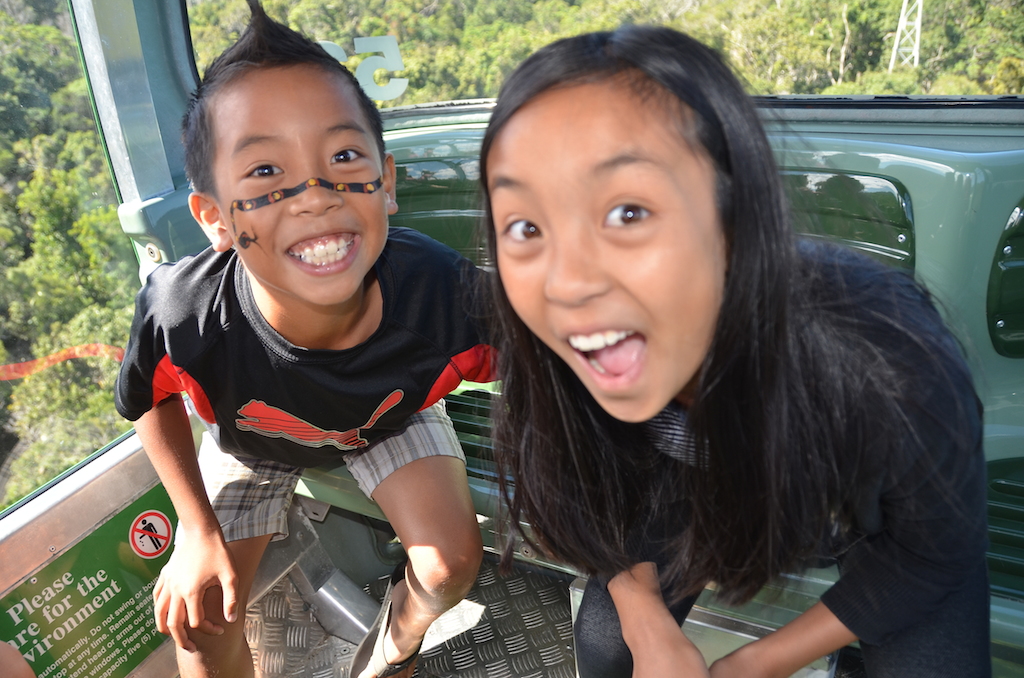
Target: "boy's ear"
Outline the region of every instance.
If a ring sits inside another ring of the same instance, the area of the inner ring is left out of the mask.
[[[224,216],[215,199],[204,193],[192,192],[188,199],[189,208],[193,217],[199,224],[211,243],[215,251],[223,252],[233,248],[234,242]]]
[[[386,198],[387,214],[392,215],[398,212],[398,206],[396,198],[396,171],[393,153],[385,152],[383,160],[382,177],[383,187],[386,193]]]

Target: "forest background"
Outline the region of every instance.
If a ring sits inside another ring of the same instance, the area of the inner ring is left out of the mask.
[[[925,0],[919,67],[888,68],[903,0],[297,0],[263,0],[269,14],[314,38],[336,42],[352,54],[354,37],[396,35],[407,70],[378,76],[408,78],[407,92],[386,106],[495,96],[505,76],[531,52],[559,37],[631,23],[663,24],[682,29],[721,51],[755,94],[991,96],[1024,94],[1024,0]],[[136,257],[116,218],[116,196],[93,116],[64,0],[0,0],[0,365],[34,360],[71,346],[95,343],[125,345],[138,281]],[[114,411],[112,391],[118,363],[106,357],[71,359],[27,377],[0,382],[0,507],[11,504],[130,428]],[[193,42],[200,71],[238,36],[249,16],[244,0],[188,0]]]

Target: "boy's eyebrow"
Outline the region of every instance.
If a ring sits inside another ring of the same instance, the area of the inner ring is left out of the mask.
[[[273,141],[279,137],[272,135],[250,135],[239,140],[236,144],[233,150],[233,154],[236,155],[251,146],[270,141]],[[327,128],[326,132],[330,134],[352,131],[363,134],[366,133],[365,129],[357,123],[353,122],[342,122]]]
[[[333,133],[351,131],[356,131],[354,132],[365,134],[366,130],[362,126],[355,122],[345,122],[334,125],[326,130],[330,133]]]

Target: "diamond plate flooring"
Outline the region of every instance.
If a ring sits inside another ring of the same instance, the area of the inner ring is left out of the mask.
[[[568,585],[563,581],[517,568],[503,577],[494,563],[483,562],[476,583],[464,601],[434,622],[427,634],[415,674],[416,678],[575,678]],[[260,678],[347,678],[355,646],[326,634],[306,607],[287,576],[247,612],[245,631]],[[386,577],[371,583],[367,593],[381,601],[388,583]]]

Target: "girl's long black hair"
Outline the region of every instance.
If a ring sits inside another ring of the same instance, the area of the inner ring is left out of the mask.
[[[562,40],[535,53],[510,76],[501,91],[482,145],[482,180],[486,194],[488,153],[497,135],[521,106],[548,89],[618,77],[637,83],[637,105],[654,105],[656,97],[641,96],[653,84],[685,105],[681,127],[712,159],[716,171],[717,203],[728,246],[728,272],[715,337],[701,369],[697,395],[686,416],[698,442],[697,465],[681,464],[654,450],[642,426],[615,420],[596,403],[567,365],[529,331],[512,309],[498,276],[490,276],[489,302],[495,325],[503,396],[495,416],[493,438],[511,524],[529,523],[533,541],[550,554],[593,574],[613,575],[643,558],[633,546],[652,530],[680,525],[666,547],[671,565],[663,575],[678,596],[695,593],[712,580],[727,601],[744,601],[777,576],[807,563],[832,529],[865,528],[861,509],[887,468],[903,468],[909,419],[928,415],[925,394],[907,376],[925,370],[943,382],[971,380],[937,313],[911,277],[837,249],[798,243],[792,233],[778,171],[755,107],[732,72],[714,52],[688,36],[667,28],[626,27]],[[489,208],[484,233],[491,260],[499,263]]]

